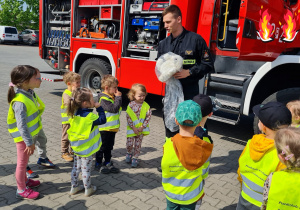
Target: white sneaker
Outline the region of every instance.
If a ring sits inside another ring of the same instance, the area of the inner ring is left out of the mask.
[[[85,189],[85,196],[88,197],[94,193],[97,189],[97,187],[92,185],[91,186],[91,187],[87,189]]]
[[[83,185],[80,185],[74,188],[72,186],[69,194],[71,195],[74,195],[80,191],[82,191],[84,189]]]

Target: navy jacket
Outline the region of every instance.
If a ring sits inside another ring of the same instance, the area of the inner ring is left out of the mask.
[[[208,48],[204,39],[199,35],[195,33],[183,29],[183,32],[177,37],[173,40],[172,34],[160,42],[158,48],[158,58],[165,53],[172,52],[176,54],[181,56],[184,60],[183,69],[189,69],[191,75],[186,78],[178,80],[182,83],[184,98],[186,100],[192,99],[195,95],[199,94],[199,80],[204,77],[205,74],[214,72],[214,60]]]

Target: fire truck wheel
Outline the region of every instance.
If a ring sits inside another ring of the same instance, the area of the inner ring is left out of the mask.
[[[80,66],[79,73],[81,76],[81,83],[82,87],[86,87],[92,89],[98,90],[101,89],[101,79],[102,79],[104,75],[109,74],[111,71],[111,66],[105,61],[101,59],[97,58],[91,58],[87,60]]]
[[[295,100],[299,100],[300,98],[300,88],[289,88],[287,89],[281,90],[272,94],[263,101],[262,104],[265,104],[269,102],[273,102],[277,101],[286,104],[290,101]],[[261,133],[259,130],[258,125],[259,119],[255,115],[253,125],[254,133],[257,134]]]

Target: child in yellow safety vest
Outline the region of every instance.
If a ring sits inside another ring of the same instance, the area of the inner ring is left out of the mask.
[[[292,122],[291,126],[293,127],[300,128],[300,100],[296,100],[292,101],[288,103],[287,104],[287,108],[291,111],[292,117]]]
[[[99,125],[106,123],[106,119],[105,114],[103,109],[98,102],[94,102],[93,93],[87,88],[78,88],[72,91],[72,96],[67,104],[67,114],[70,118],[69,119],[70,127],[67,132],[70,143],[72,148],[74,152],[74,161],[72,170],[71,175],[71,189],[69,194],[73,195],[84,189],[85,189],[85,196],[89,196],[96,191],[96,186],[91,185],[91,174],[93,158],[92,154],[94,154],[99,150],[102,143],[101,140],[101,136],[99,131],[98,126]],[[80,172],[82,172],[82,177],[84,186],[78,184],[78,177]],[[89,109],[95,107],[98,114],[94,114],[93,109]]]
[[[238,179],[242,185],[242,191],[237,206],[237,210],[248,209],[259,210],[262,204],[263,198],[263,186],[265,181],[270,173],[286,168],[286,166],[279,161],[274,143],[275,134],[277,133],[279,129],[287,127],[291,124],[291,114],[284,104],[277,102],[270,102],[264,105],[257,105],[253,107],[253,111],[259,120],[258,126],[262,134],[254,135],[251,140],[248,141],[239,159]]]
[[[8,130],[10,134],[13,138],[17,148],[17,164],[15,176],[16,176],[17,186],[16,198],[21,199],[36,199],[39,195],[39,193],[30,189],[40,185],[40,181],[35,181],[26,177],[26,169],[29,158],[34,152],[36,144],[38,147],[38,152],[40,157],[37,163],[46,166],[52,167],[55,165],[46,157],[46,147],[47,139],[44,133],[41,120],[41,116],[45,109],[45,105],[35,92],[32,90],[35,88],[39,88],[41,83],[41,76],[38,69],[28,65],[19,65],[14,68],[11,73],[11,81],[9,85],[8,96],[8,103],[10,104],[7,118]]]
[[[299,193],[300,185],[300,129],[298,128],[289,127],[289,128],[282,129],[277,132],[275,138],[275,143],[277,151],[278,156],[281,162],[287,166],[287,169],[280,171],[275,172],[270,174],[264,184],[263,201],[262,210],[268,210],[279,209],[290,210],[299,209],[300,205]]]
[[[62,155],[61,156],[64,160],[68,162],[72,162],[73,160],[73,156],[67,133],[67,131],[70,127],[67,114],[66,112],[67,104],[70,99],[72,95],[72,90],[76,90],[75,89],[80,87],[81,77],[80,75],[74,72],[68,72],[64,74],[63,79],[63,80],[67,86],[67,89],[63,92],[62,97],[61,113],[62,121],[62,128],[61,145],[61,149]]]
[[[162,172],[162,183],[167,199],[167,209],[195,209],[197,202],[201,200],[204,195],[204,180],[206,172],[203,170],[206,162],[209,158],[212,152],[213,146],[207,138],[201,139],[194,134],[196,128],[200,123],[202,119],[201,108],[197,103],[191,100],[187,100],[178,105],[175,116],[175,121],[178,126],[179,124],[179,133],[170,138],[166,138],[166,142],[163,147],[164,152],[161,164]]]
[[[137,168],[138,164],[138,159],[140,152],[142,141],[144,136],[149,135],[150,131],[149,128],[149,124],[151,117],[152,111],[151,113],[150,106],[143,100],[145,100],[147,93],[145,86],[141,84],[135,83],[137,84],[133,84],[129,92],[128,93],[128,97],[130,101],[126,111],[127,127],[127,140],[126,145],[127,153],[125,159],[125,163],[131,163],[131,167]]]
[[[113,147],[115,142],[115,135],[119,130],[120,124],[120,120],[119,118],[121,113],[122,107],[122,93],[117,89],[118,84],[118,80],[114,76],[110,75],[105,75],[101,81],[101,87],[102,91],[99,95],[99,102],[103,108],[105,112],[106,118],[106,124],[99,126],[100,131],[102,140],[102,145],[100,149],[96,154],[96,158],[95,169],[98,170],[100,169],[100,172],[104,174],[113,173],[119,173],[120,169],[116,168],[111,160]]]

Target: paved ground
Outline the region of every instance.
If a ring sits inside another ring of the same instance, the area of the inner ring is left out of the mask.
[[[61,133],[60,112],[61,95],[65,87],[63,83],[57,83],[43,82],[40,88],[35,90],[46,104],[46,109],[43,115],[43,126],[48,139],[48,157],[57,165],[57,169],[48,169],[37,166],[37,153],[30,157],[30,167],[40,175],[41,185],[37,190],[43,195],[36,201],[19,200],[15,199],[16,185],[14,174],[16,163],[16,148],[6,128],[6,119],[8,108],[6,97],[9,80],[9,73],[16,64],[31,64],[42,70],[49,70],[48,66],[38,57],[38,47],[0,45],[0,97],[4,100],[0,100],[0,144],[0,209],[7,209],[100,209],[165,209],[166,203],[161,183],[161,175],[156,169],[160,164],[164,139],[164,129],[161,114],[161,105],[160,98],[155,96],[149,96],[146,101],[153,107],[153,116],[150,123],[151,134],[144,138],[140,157],[141,161],[139,167],[135,169],[130,168],[124,161],[125,153],[126,129],[125,114],[123,110],[121,117],[121,130],[117,135],[113,155],[114,162],[122,171],[118,174],[103,175],[96,171],[92,171],[92,183],[98,187],[97,193],[87,199],[82,193],[72,196],[68,194],[70,187],[70,175],[72,164],[64,162],[60,157],[60,137]],[[211,121],[207,123],[215,144],[211,162],[210,174],[206,182],[204,201],[200,209],[212,210],[217,209],[235,209],[239,194],[239,184],[236,179],[237,161],[244,146],[240,144],[245,142],[252,134],[251,118],[243,118],[241,125],[233,126]]]

